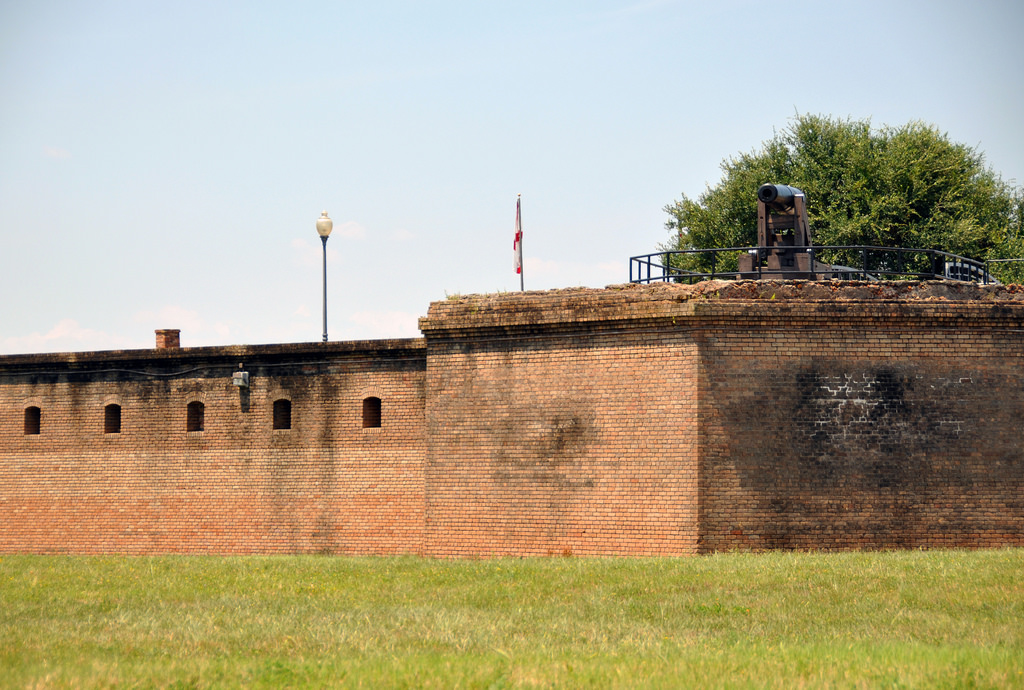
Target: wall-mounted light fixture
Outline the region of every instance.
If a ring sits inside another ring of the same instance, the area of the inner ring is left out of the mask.
[[[249,372],[243,370],[243,364],[239,362],[239,371],[232,373],[232,383],[239,388],[249,388]]]

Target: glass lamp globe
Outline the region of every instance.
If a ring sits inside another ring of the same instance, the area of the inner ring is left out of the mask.
[[[316,228],[318,235],[322,238],[327,238],[333,229],[333,221],[329,218],[326,210],[323,210],[321,216],[316,222]]]

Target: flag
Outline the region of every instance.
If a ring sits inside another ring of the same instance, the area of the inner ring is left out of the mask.
[[[515,225],[515,235],[513,247],[514,249],[514,266],[517,274],[522,274],[523,265],[522,246],[522,235],[520,205],[520,200],[517,196],[517,201]]]

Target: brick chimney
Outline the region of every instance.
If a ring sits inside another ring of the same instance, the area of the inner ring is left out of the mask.
[[[180,329],[159,329],[155,331],[156,335],[156,349],[167,349],[180,348]]]

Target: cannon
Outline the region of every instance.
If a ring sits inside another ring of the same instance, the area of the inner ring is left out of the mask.
[[[803,191],[795,187],[781,184],[763,184],[757,189],[758,205],[758,251],[739,257],[739,272],[746,278],[754,278],[763,276],[791,278],[821,279],[830,267],[815,261],[812,268],[811,257],[806,248],[811,246],[812,242],[806,207],[806,200]]]
[[[786,185],[774,184],[762,184],[758,190],[758,237],[759,247],[791,246],[803,247],[812,245],[804,193],[798,188]]]
[[[804,196],[802,190],[787,185],[769,184],[764,184],[759,187],[757,194],[759,200],[774,209],[781,211],[786,211],[794,208],[795,201],[795,197],[800,196]]]

